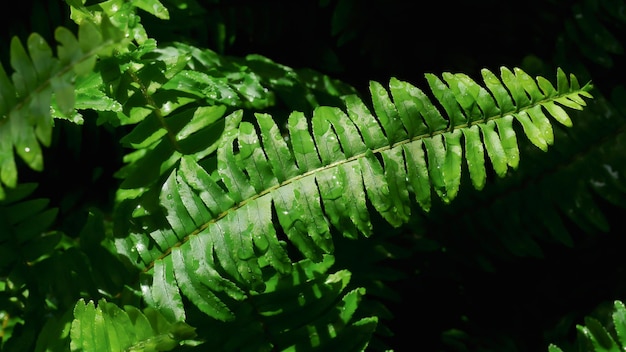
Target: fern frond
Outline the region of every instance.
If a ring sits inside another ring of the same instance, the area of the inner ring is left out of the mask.
[[[427,79],[437,103],[443,107],[444,113],[418,88],[393,78],[390,83],[391,96],[380,84],[372,82],[371,87],[375,118],[362,101],[354,96],[346,97],[345,112],[339,108],[319,107],[314,110],[310,128],[303,113],[293,112],[288,121],[289,145],[269,114],[256,114],[259,133],[251,122],[242,121],[242,111],[236,111],[225,118],[226,125],[217,150],[215,173],[209,173],[191,157],[183,156],[164,184],[159,199],[165,220],[136,217],[137,225],[128,236],[118,240],[118,249],[153,278],[145,281],[144,292],[154,304],[180,319],[184,313],[181,292],[205,313],[218,319],[233,319],[232,313],[222,299],[206,292],[222,292],[237,300],[247,299],[251,292],[263,291],[260,262],[267,263],[277,272],[285,274],[291,271],[291,260],[276,231],[283,231],[291,244],[306,258],[317,261],[334,249],[331,234],[334,230],[349,238],[373,234],[369,212],[375,210],[394,226],[406,223],[410,216],[411,194],[424,211],[431,207],[431,187],[442,201],[451,202],[458,193],[463,160],[467,160],[473,185],[479,189],[484,185],[487,157],[498,175],[503,176],[509,167],[516,168],[519,155],[513,122],[519,123],[529,140],[543,151],[554,141],[549,116],[566,126],[572,123],[563,107],[583,109],[590,85],[580,87],[575,77],[568,78],[562,70],[557,70],[557,88],[544,78],[533,79],[521,70],[502,68],[500,78],[483,69],[484,88],[464,75],[444,74],[443,79],[427,74]]]
[[[122,35],[116,28],[106,21],[102,21],[100,26],[86,20],[79,25],[77,37],[65,27],[59,27],[55,32],[55,37],[59,44],[56,57],[51,48],[40,35],[32,33],[27,40],[26,48],[16,36],[11,40],[10,61],[14,71],[10,77],[0,64],[0,141],[0,200],[4,195],[2,184],[14,188],[17,183],[17,169],[13,154],[13,148],[22,160],[31,168],[40,171],[44,168],[41,147],[50,145],[53,122],[50,110],[52,104],[63,114],[69,114],[74,108],[74,78],[90,74],[98,55],[105,55],[121,44]]]
[[[111,56],[115,50],[125,51],[131,40],[141,43],[147,41],[147,36],[134,12],[139,7],[159,17],[167,18],[167,9],[157,0],[130,2],[113,0],[86,7],[79,1],[69,1],[72,19],[79,25],[77,36],[65,27],[58,27],[55,32],[55,38],[58,44],[56,56],[47,42],[38,33],[31,33],[26,42],[26,49],[17,37],[12,38],[10,52],[10,63],[14,71],[10,77],[0,64],[0,200],[4,197],[4,186],[15,187],[17,183],[17,169],[13,151],[32,169],[40,172],[43,168],[42,147],[50,144],[54,117],[70,118],[74,121],[80,121],[75,112],[76,106],[75,81],[91,76],[97,59]],[[87,97],[92,101],[103,97],[100,95]],[[101,103],[91,107],[102,107]]]
[[[596,318],[589,316],[584,318],[585,325],[576,325],[577,334],[576,343],[579,350],[600,352],[603,351],[620,351],[626,349],[626,307],[622,301],[616,300],[613,304],[613,308],[609,321],[604,323]],[[552,343],[548,347],[549,352],[565,352],[558,346]]]
[[[87,303],[82,299],[76,303],[74,310],[74,318],[71,328],[71,351],[169,351],[179,346],[187,340],[192,340],[196,335],[194,328],[183,322],[170,323],[157,311],[152,308],[148,308],[143,312],[132,306],[127,306],[123,309],[103,299],[99,300],[97,306],[91,301]]]

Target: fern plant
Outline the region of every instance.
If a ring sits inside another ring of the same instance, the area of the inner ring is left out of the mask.
[[[269,114],[257,114],[260,138],[251,123],[241,122],[241,112],[227,115],[216,157],[218,182],[190,156],[182,156],[179,166],[168,175],[161,188],[159,203],[167,220],[166,228],[155,226],[154,219],[159,210],[144,202],[137,205],[150,214],[144,223],[141,217],[135,217],[139,229],[118,242],[118,248],[143,270],[154,273],[151,285],[143,290],[149,295],[156,290],[169,292],[167,301],[147,300],[172,312],[172,318],[184,318],[179,289],[208,315],[229,321],[233,317],[220,300],[197,292],[189,273],[201,270],[213,279],[204,283],[214,291],[223,291],[235,299],[244,299],[246,291],[262,288],[262,262],[282,273],[289,273],[291,265],[287,252],[279,242],[275,228],[278,224],[293,246],[307,259],[319,261],[323,253],[332,252],[331,225],[343,236],[356,239],[360,233],[368,237],[372,232],[367,202],[393,225],[400,225],[409,219],[409,189],[422,208],[429,208],[431,182],[437,195],[448,203],[458,192],[464,150],[473,184],[479,189],[485,182],[485,149],[498,173],[503,175],[508,167],[517,163],[516,139],[512,125],[513,120],[520,121],[532,141],[544,149],[552,140],[548,119],[541,107],[566,124],[570,123],[567,114],[554,101],[562,101],[571,107],[580,108],[584,102],[579,97],[587,92],[574,79],[571,87],[561,71],[559,91],[540,78],[546,93],[541,93],[534,80],[526,89],[536,93],[537,106],[527,98],[526,104],[533,109],[522,109],[516,113],[512,100],[502,84],[493,80],[494,75],[485,70],[486,79],[503,105],[509,103],[509,111],[495,115],[496,101],[471,80],[466,80],[467,90],[475,87],[475,95],[455,95],[460,98],[469,98],[465,106],[475,108],[478,115],[466,117],[456,101],[443,100],[444,95],[454,99],[455,93],[434,76],[429,76],[435,94],[457,120],[446,120],[421,91],[406,83],[392,79],[393,104],[382,86],[372,83],[372,96],[388,138],[362,102],[354,96],[346,96],[347,115],[337,108],[317,107],[312,116],[312,137],[302,112],[292,114],[288,122],[290,149]],[[523,90],[524,73],[503,70],[504,81]],[[456,88],[466,76],[451,76],[447,77]],[[180,278],[177,287],[171,285],[171,276]],[[272,207],[279,223],[272,224]],[[477,109],[480,104],[490,114],[483,114]],[[415,116],[422,116],[424,122],[415,122]],[[462,134],[465,138],[465,148],[460,144]],[[491,120],[490,116],[498,116],[499,123]],[[238,154],[232,150],[237,142]],[[499,124],[499,134],[493,130]]]
[[[367,100],[350,86],[313,71],[292,69],[257,54],[237,59],[185,43],[158,44],[141,25],[141,10],[167,21],[169,11],[157,0],[130,1],[110,0],[87,6],[84,1],[67,1],[78,35],[62,27],[56,31],[57,53],[38,35],[30,35],[25,46],[15,37],[10,48],[12,75],[0,66],[0,225],[3,331],[3,350],[162,350],[204,348],[227,350],[364,350],[381,330],[382,311],[365,299],[372,288],[353,284],[351,271],[334,265],[344,254],[335,247],[346,238],[350,244],[375,241],[374,217],[380,217],[394,228],[410,222],[416,213],[428,213],[434,202],[452,203],[466,186],[482,190],[491,174],[504,179],[520,163],[520,137],[526,138],[543,152],[554,143],[555,124],[572,127],[569,110],[582,110],[593,86],[557,68],[555,84],[540,76],[535,78],[519,68],[481,71],[481,83],[462,73],[425,74],[429,92],[394,77],[385,85],[372,80]],[[120,180],[112,215],[91,209],[78,235],[51,229],[56,210],[47,208],[45,199],[28,199],[36,185],[19,182],[18,163],[40,172],[44,167],[42,146],[50,146],[55,121],[68,120],[79,125],[91,117],[104,126],[125,132],[119,143],[129,150],[117,175]],[[281,100],[288,110],[274,109]],[[32,280],[36,277],[56,278],[45,281]],[[91,276],[85,283],[73,280]],[[43,323],[35,317],[49,316]]]

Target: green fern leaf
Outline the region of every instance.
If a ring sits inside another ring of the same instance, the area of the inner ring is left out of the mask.
[[[57,48],[58,57],[53,56],[52,50],[42,37],[34,32],[28,37],[25,48],[17,37],[12,38],[10,50],[10,63],[14,71],[10,78],[0,64],[0,135],[2,139],[0,146],[0,190],[3,184],[9,187],[15,187],[17,183],[17,171],[13,154],[13,148],[22,160],[33,170],[42,171],[43,163],[41,146],[50,146],[52,130],[52,116],[49,108],[54,105],[60,114],[69,114],[74,108],[75,103],[73,82],[76,77],[84,76],[91,72],[97,56],[109,51],[119,45],[120,33],[114,33],[109,36],[102,34],[115,32],[105,24],[100,27],[91,22],[85,21],[79,26],[77,37],[66,28],[60,27],[55,32],[55,38],[59,44]]]
[[[169,19],[169,12],[165,6],[161,2],[157,0],[140,0],[134,2],[134,5],[151,14],[158,18],[166,20]]]
[[[53,33],[58,44],[56,58],[50,47],[40,35],[33,33],[27,38],[26,48],[16,36],[10,42],[10,64],[14,71],[9,78],[4,68],[0,65],[0,177],[0,200],[4,195],[3,185],[13,188],[17,183],[17,169],[12,149],[31,169],[39,171],[43,170],[42,146],[50,145],[54,117],[67,118],[80,123],[80,117],[74,110],[86,105],[93,109],[118,110],[119,106],[92,87],[86,94],[80,89],[76,89],[76,79],[91,82],[98,73],[93,73],[97,58],[110,57],[116,49],[124,51],[132,38],[141,44],[148,40],[138,20],[133,22],[135,8],[139,7],[162,18],[167,18],[167,11],[158,0],[144,0],[137,2],[110,1],[87,7],[81,2],[73,1],[69,2],[72,13],[71,17],[78,25],[78,34],[74,35],[68,28],[60,27]],[[100,102],[95,105],[86,104],[85,100]]]
[[[585,317],[585,325],[577,325],[576,327],[579,333],[581,333],[591,344],[595,352],[596,351],[606,352],[619,351],[620,348],[614,339],[600,322],[594,318],[590,317]]]
[[[603,324],[597,319],[590,316],[584,318],[585,325],[576,325],[578,335],[576,343],[582,348],[598,352],[621,351],[626,347],[626,307],[622,301],[617,300],[613,302],[613,309],[610,317],[611,319],[610,323]]]
[[[614,303],[614,310],[612,314],[612,318],[614,325],[615,330],[619,341],[622,347],[626,345],[626,307],[622,301],[616,300]]]
[[[423,209],[429,210],[431,187],[442,201],[451,202],[459,192],[463,160],[467,162],[474,185],[478,188],[485,184],[486,166],[484,149],[498,176],[505,175],[509,166],[516,167],[519,158],[513,121],[517,121],[529,139],[542,150],[553,142],[550,122],[542,107],[546,104],[563,101],[571,107],[582,108],[590,86],[580,88],[574,76],[569,81],[560,69],[557,73],[558,89],[541,80],[543,90],[522,71],[502,68],[500,81],[490,72],[483,70],[486,85],[493,98],[463,76],[446,74],[447,81],[457,83],[455,90],[445,85],[442,80],[432,75],[427,76],[436,101],[443,106],[447,117],[417,88],[395,79],[391,80],[391,95],[378,83],[371,83],[373,102],[378,120],[354,97],[346,98],[347,114],[340,108],[317,107],[309,124],[302,113],[291,113],[288,124],[290,146],[283,140],[275,123],[267,114],[256,114],[261,137],[251,123],[242,120],[242,111],[237,111],[227,116],[217,152],[215,174],[210,174],[199,165],[193,156],[184,156],[163,185],[159,199],[167,224],[143,223],[144,230],[119,242],[131,259],[150,274],[152,270],[167,268],[170,274],[153,276],[154,288],[167,287],[168,297],[165,301],[166,310],[177,311],[181,301],[179,289],[205,313],[218,319],[233,320],[226,304],[221,304],[204,291],[216,276],[228,288],[227,294],[238,300],[245,299],[250,293],[263,291],[261,268],[264,262],[280,273],[290,273],[290,257],[278,238],[277,230],[284,231],[286,237],[306,258],[317,261],[332,250],[331,232],[335,231],[347,238],[372,235],[369,203],[396,227],[411,217],[411,194]],[[187,273],[201,270],[211,276],[204,281]],[[177,279],[178,289],[163,281],[172,276]],[[482,109],[499,112],[495,115],[486,117]],[[473,87],[473,95],[458,86]],[[274,215],[281,226],[275,228]],[[147,283],[144,292],[152,290]],[[361,139],[360,131],[367,131]]]
[[[548,352],[563,352],[563,350],[557,346],[553,344],[550,344],[548,347]]]
[[[148,308],[143,312],[132,306],[127,306],[123,309],[101,298],[96,307],[93,301],[86,303],[81,298],[74,307],[74,319],[71,326],[71,351],[168,351],[174,349],[186,340],[191,340],[196,336],[194,328],[182,322],[170,323],[154,309]]]

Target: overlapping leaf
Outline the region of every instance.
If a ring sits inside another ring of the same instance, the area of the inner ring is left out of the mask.
[[[252,294],[250,299],[240,304],[235,308],[237,317],[232,321],[226,323],[214,320],[205,321],[207,331],[211,332],[206,343],[222,351],[299,350],[322,351],[336,350],[347,351],[362,350],[366,347],[377,324],[377,317],[362,317],[359,310],[362,297],[366,291],[362,288],[351,289],[351,273],[346,270],[333,271],[334,260],[333,256],[327,255],[318,264],[305,259],[296,263],[290,275],[281,275],[269,272],[264,279],[267,286],[265,292]],[[234,330],[241,332],[235,335],[228,333]]]
[[[292,112],[287,125],[289,137],[284,138],[274,120],[268,114],[257,114],[257,127],[243,120],[241,111],[228,115],[213,168],[204,168],[191,157],[183,157],[163,186],[159,200],[166,220],[160,221],[156,215],[135,219],[138,225],[129,236],[118,241],[118,249],[148,273],[143,292],[152,303],[179,319],[184,319],[182,294],[208,315],[224,320],[234,319],[233,314],[220,295],[225,294],[239,301],[263,289],[261,268],[265,262],[279,273],[290,273],[292,263],[286,246],[293,246],[306,258],[317,261],[333,249],[331,234],[335,232],[351,238],[372,235],[370,212],[375,210],[396,227],[409,220],[412,198],[427,212],[431,204],[431,189],[443,202],[451,202],[458,193],[464,160],[474,187],[481,189],[485,182],[488,159],[497,175],[503,176],[509,168],[517,168],[519,156],[516,133],[518,125],[532,143],[543,150],[553,143],[552,119],[567,126],[572,124],[564,108],[583,109],[590,85],[580,87],[575,77],[558,70],[556,88],[545,78],[533,79],[521,70],[501,68],[500,77],[483,69],[484,88],[463,74],[444,74],[442,79],[429,73],[426,77],[434,99],[409,83],[391,78],[390,93],[378,83],[372,81],[371,88],[375,117],[357,96],[345,96],[345,108],[317,107],[309,124],[303,113]]]

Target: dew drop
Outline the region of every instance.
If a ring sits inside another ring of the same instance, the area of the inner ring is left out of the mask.
[[[32,148],[26,147],[24,148],[24,152],[28,153],[32,150],[30,149]]]

